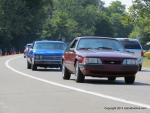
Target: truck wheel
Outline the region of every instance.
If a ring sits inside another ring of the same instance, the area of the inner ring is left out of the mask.
[[[71,76],[71,74],[67,68],[65,66],[63,62],[62,71],[63,79],[65,80],[69,80]]]
[[[32,64],[32,67],[31,67],[33,71],[37,70],[37,66],[34,64]]]
[[[135,76],[136,75],[132,76],[125,77],[125,83],[128,84],[133,84],[135,80]]]
[[[79,68],[79,62],[77,60],[75,67],[75,72],[76,78],[76,82],[80,83],[84,82],[85,77],[82,73]]]
[[[27,60],[27,69],[31,69],[31,65]]]

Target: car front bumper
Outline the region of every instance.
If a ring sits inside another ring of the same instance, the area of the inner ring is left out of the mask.
[[[113,65],[108,64],[102,65],[86,64],[87,65],[80,64],[79,67],[81,71],[85,76],[89,76],[102,77],[116,76],[117,77],[132,76],[136,74],[138,70],[138,66],[136,65],[115,65],[111,64]]]

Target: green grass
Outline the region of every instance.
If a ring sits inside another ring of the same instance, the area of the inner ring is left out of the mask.
[[[150,59],[146,58],[144,58],[143,63],[143,67],[150,68]]]

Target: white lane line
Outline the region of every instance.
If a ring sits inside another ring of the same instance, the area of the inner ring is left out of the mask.
[[[5,64],[6,67],[14,72],[15,72],[23,76],[31,78],[45,83],[56,86],[68,89],[79,92],[92,95],[107,99],[120,102],[133,105],[146,108],[150,109],[150,105],[137,102],[131,101],[124,99],[111,96],[99,93],[86,90],[70,86],[65,85],[51,81],[46,80],[41,78],[35,77],[29,74],[24,73],[17,70],[9,65],[9,61],[10,62],[18,58],[19,57],[14,57],[16,58],[12,58],[6,61]]]

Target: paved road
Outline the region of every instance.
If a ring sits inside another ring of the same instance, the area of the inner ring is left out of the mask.
[[[61,72],[56,69],[40,69],[34,72],[26,68],[26,61],[22,55],[13,55],[15,56],[0,57],[0,113],[115,113],[146,113],[150,113],[150,70],[144,69],[137,74],[136,81],[134,85],[125,85],[123,78],[119,78],[114,82],[109,82],[105,79],[87,77],[85,83],[76,83],[72,75],[71,80],[67,81],[62,79]]]

